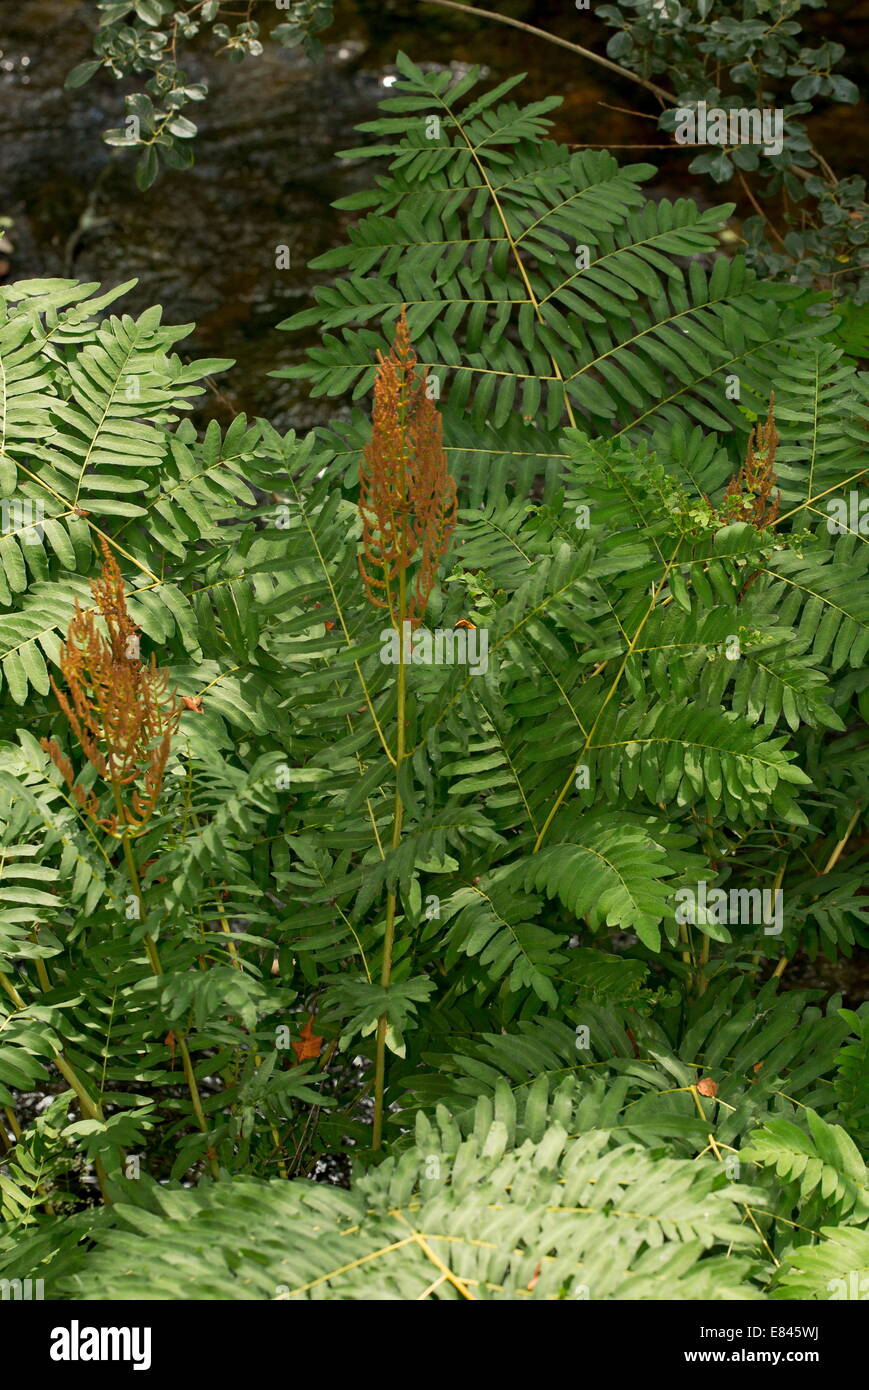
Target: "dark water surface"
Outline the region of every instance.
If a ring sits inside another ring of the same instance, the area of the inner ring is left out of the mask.
[[[556,118],[556,136],[572,142],[616,145],[663,141],[652,122],[610,108],[649,106],[641,89],[562,49],[491,21],[471,20],[417,0],[339,0],[320,62],[266,43],[263,56],[232,64],[198,40],[186,68],[189,80],[208,80],[209,98],[187,110],[200,127],[193,170],[164,173],[145,195],[133,183],[133,156],[104,146],[100,132],[123,123],[123,95],[139,84],[102,74],[84,88],[65,94],[62,81],[74,65],[92,56],[91,39],[100,14],[91,0],[0,0],[0,213],[14,217],[7,278],[66,275],[111,285],[136,277],[139,283],[123,304],[130,313],[160,302],[168,322],[198,325],[182,348],[192,355],[225,356],[238,362],[206,409],[225,419],[235,410],[264,415],[280,427],[308,428],[335,415],[334,403],[308,400],[303,385],[268,378],[267,371],[297,362],[314,335],[275,333],[275,324],[309,302],[310,287],[318,278],[306,262],[343,239],[345,216],[329,206],[334,200],[371,183],[372,161],[339,162],[335,152],[360,143],[353,127],[375,116],[401,47],[419,64],[486,65],[492,83],[523,69],[530,74],[518,97],[531,100],[556,91],[566,99]],[[603,51],[608,33],[603,23],[565,0],[491,2],[490,6]],[[663,166],[653,196],[690,195],[706,202],[726,201],[729,191],[695,183],[680,152],[614,150],[626,162],[647,159]],[[252,11],[266,27],[282,17],[268,0],[258,0]],[[275,269],[277,246],[290,248],[291,268]],[[854,22],[854,7],[846,8],[843,20]],[[830,22],[838,33],[843,15]]]
[[[8,278],[66,275],[111,285],[136,277],[139,284],[123,303],[131,313],[161,302],[169,322],[196,322],[196,334],[183,345],[191,354],[234,357],[238,365],[219,383],[227,401],[211,403],[215,414],[228,415],[230,407],[269,417],[278,427],[306,428],[334,414],[334,404],[306,400],[304,386],[267,378],[267,371],[299,361],[308,338],[273,331],[279,321],[307,304],[316,275],[306,269],[308,260],[344,239],[344,217],[329,206],[334,200],[370,183],[374,171],[371,161],[339,162],[335,151],[361,143],[353,127],[377,114],[377,101],[387,94],[395,55],[402,46],[420,63],[453,64],[458,72],[471,60],[489,65],[493,82],[536,59],[537,73],[529,84],[528,98],[552,89],[553,67],[569,86],[576,60],[537,40],[530,55],[525,37],[498,25],[444,25],[444,11],[422,5],[416,22],[390,18],[383,6],[338,5],[320,62],[267,43],[263,56],[234,65],[199,42],[186,69],[190,80],[208,80],[209,99],[188,109],[200,128],[192,171],[164,173],[145,195],[133,183],[133,157],[102,144],[101,131],[123,123],[123,94],[136,84],[102,75],[79,91],[63,93],[63,79],[73,66],[89,57],[98,13],[93,5],[70,0],[0,0],[0,212],[15,218]],[[594,127],[608,90],[595,82],[591,69],[576,107],[588,106],[590,138],[607,139]],[[276,247],[290,248],[291,268],[275,269]],[[258,17],[275,22],[281,15],[271,5],[255,7]]]

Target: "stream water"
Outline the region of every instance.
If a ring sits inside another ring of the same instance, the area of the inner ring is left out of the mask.
[[[321,61],[267,43],[263,56],[234,65],[197,40],[187,69],[190,80],[207,80],[210,98],[190,110],[200,127],[193,170],[165,173],[146,195],[135,189],[132,156],[103,145],[100,132],[123,119],[123,94],[136,86],[105,74],[73,93],[62,90],[70,68],[92,56],[92,37],[100,14],[91,0],[0,0],[0,213],[14,218],[8,278],[66,275],[110,285],[136,277],[139,283],[124,303],[129,313],[160,302],[168,322],[197,324],[184,346],[192,355],[233,357],[238,364],[220,384],[226,399],[209,401],[208,411],[226,417],[234,410],[265,415],[280,427],[308,428],[335,413],[328,401],[309,401],[297,383],[270,379],[266,372],[299,361],[310,338],[273,331],[279,321],[307,303],[314,275],[306,262],[343,239],[345,216],[329,206],[335,199],[370,183],[372,161],[339,162],[335,152],[359,143],[353,127],[377,114],[377,101],[387,94],[396,52],[403,48],[420,64],[485,64],[493,83],[518,70],[529,74],[520,94],[530,100],[559,91],[566,100],[556,116],[556,135],[569,141],[615,146],[663,141],[651,122],[615,109],[637,107],[639,89],[574,54],[490,21],[471,20],[417,0],[339,0]],[[494,7],[602,50],[607,31],[602,22],[562,0],[508,1]],[[649,158],[663,167],[653,196],[691,195],[707,203],[728,197],[686,175],[686,159],[666,150],[618,151],[626,161]],[[253,12],[270,25],[281,17],[266,0],[259,0]],[[837,30],[858,17],[850,5],[830,23]],[[290,269],[275,268],[277,246],[290,248]]]
[[[74,0],[0,0],[0,213],[14,217],[8,278],[67,275],[112,285],[136,276],[139,284],[124,303],[130,313],[160,302],[168,322],[195,322],[195,335],[183,346],[194,355],[235,357],[238,366],[220,384],[228,400],[210,403],[217,416],[234,409],[267,416],[279,427],[307,428],[334,413],[334,405],[308,400],[297,383],[268,379],[267,371],[299,360],[307,339],[272,331],[279,321],[307,303],[314,276],[306,262],[343,239],[344,217],[329,204],[372,180],[372,161],[339,162],[335,152],[361,142],[353,127],[377,114],[377,101],[387,94],[397,50],[404,49],[420,64],[485,64],[493,82],[527,68],[526,98],[564,92],[557,133],[567,140],[623,143],[660,140],[652,124],[606,108],[636,104],[636,89],[566,51],[492,22],[467,21],[428,4],[337,0],[335,25],[324,34],[324,57],[318,62],[268,43],[262,56],[236,65],[198,40],[187,69],[190,80],[207,80],[210,97],[190,110],[200,128],[192,171],[166,172],[144,196],[134,187],[132,156],[103,145],[100,132],[123,122],[123,95],[136,85],[101,74],[84,88],[65,94],[62,81],[74,65],[92,56],[92,37],[99,17],[95,5]],[[564,28],[564,5],[503,5],[533,22]],[[256,17],[273,24],[280,13],[261,0]],[[291,268],[275,269],[275,250],[290,247]],[[580,39],[582,27],[574,12],[565,31]],[[585,16],[600,40],[604,25]]]

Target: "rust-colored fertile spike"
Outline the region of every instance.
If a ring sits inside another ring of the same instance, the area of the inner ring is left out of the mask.
[[[749,520],[757,529],[764,529],[777,519],[781,495],[779,491],[772,495],[776,479],[775,464],[777,447],[780,440],[774,417],[774,393],[770,392],[767,421],[757,423],[749,435],[745,460],[739,473],[731,480],[724,494],[724,508],[737,510],[741,519]]]
[[[393,623],[398,626],[394,582],[417,556],[418,562],[406,615],[414,628],[422,622],[441,558],[445,554],[456,523],[457,503],[455,482],[449,472],[442,441],[442,419],[425,389],[425,376],[417,377],[418,359],[411,345],[405,311],[402,307],[392,350],[387,357],[378,354],[380,364],[375,381],[372,437],[360,465],[360,513],[362,521],[362,555],[358,561],[368,597],[375,606],[389,610]]]
[[[60,652],[60,666],[67,688],[65,692],[51,682],[59,704],[84,755],[102,780],[111,784],[119,800],[122,787],[134,784],[130,801],[121,803],[123,825],[140,830],[152,815],[160,795],[172,737],[177,728],[182,706],[168,691],[168,674],[159,670],[154,656],[146,666],[139,658],[139,631],[128,612],[122,575],[108,545],[103,541],[104,562],[98,579],[90,583],[97,609],[104,621],[105,633],[97,625],[97,612],[76,607]],[[42,739],[42,745],[62,773],[77,801],[91,818],[113,834],[118,832],[118,815],[100,818],[97,797],[76,785],[74,768],[55,740]]]

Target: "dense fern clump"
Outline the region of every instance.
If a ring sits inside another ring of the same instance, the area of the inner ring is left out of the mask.
[[[0,291],[0,585],[0,837],[0,1106],[0,1277],[43,1277],[53,1298],[831,1298],[868,1259],[866,1012],[780,982],[795,953],[847,955],[867,941],[859,865],[867,798],[865,653],[869,645],[860,386],[831,320],[807,317],[797,288],[766,284],[715,249],[726,210],[648,201],[639,187],[652,170],[562,148],[547,137],[547,101],[521,109],[502,87],[471,97],[478,75],[424,74],[407,61],[364,155],[390,156],[376,190],[344,201],[365,214],[321,268],[342,273],[294,323],[322,325],[323,343],[297,371],[319,392],[367,403],[329,430],[299,440],[259,420],[198,432],[184,415],[217,361],[183,364],[157,309],[135,320],[108,312],[122,293],[67,281],[25,282]],[[359,1163],[346,1191],[309,1181],[322,1158],[351,1149]],[[426,659],[436,634],[467,659]]]

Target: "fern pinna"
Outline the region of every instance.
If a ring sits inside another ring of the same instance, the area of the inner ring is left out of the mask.
[[[400,79],[358,157],[389,160],[375,188],[343,202],[363,215],[319,269],[339,274],[293,322],[322,326],[323,341],[294,372],[316,392],[365,403],[306,439],[243,418],[199,432],[185,416],[215,362],[183,363],[157,309],[134,319],[108,312],[121,292],[65,281],[26,282],[0,291],[0,473],[5,521],[0,546],[0,834],[2,1277],[44,1276],[54,1298],[173,1297],[175,1261],[185,1263],[193,1298],[845,1298],[866,1258],[865,1007],[780,985],[794,956],[847,955],[867,943],[859,854],[865,840],[867,600],[860,389],[833,322],[806,315],[798,287],[766,284],[717,248],[727,210],[646,200],[640,187],[653,171],[551,141],[545,102],[516,106],[511,82],[474,96],[479,74],[424,73],[402,58]],[[92,712],[101,666],[117,665],[124,728],[141,682],[158,682],[163,721],[143,717],[124,775]],[[304,1181],[350,1147],[358,1168],[344,1191]]]

